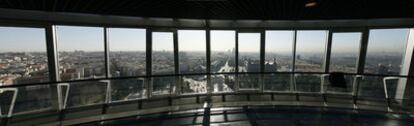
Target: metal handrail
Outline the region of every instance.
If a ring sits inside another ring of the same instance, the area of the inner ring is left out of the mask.
[[[398,80],[402,77],[384,77],[383,80],[383,84],[385,96],[387,106],[387,110],[389,111],[393,111],[391,107],[392,101],[390,100],[393,100],[389,97],[388,90],[388,85],[387,87],[388,83],[386,83],[390,80]]]
[[[11,103],[9,107],[8,113],[7,113],[6,117],[8,117],[8,118],[12,116],[13,111],[15,104],[18,93],[18,89],[16,88],[2,88],[4,89],[0,89],[1,92],[0,93],[11,91],[13,92],[13,95]],[[0,117],[2,116],[1,107],[0,109]]]
[[[67,103],[69,95],[70,85],[72,84],[68,83],[58,83],[57,88],[58,96],[59,110],[63,110],[67,109]],[[99,82],[102,82],[106,84],[105,99],[104,103],[102,103],[102,105],[106,105],[110,104],[112,100],[111,97],[111,85],[110,80],[112,79],[100,79]],[[356,105],[356,99],[358,96],[359,83],[358,79],[363,77],[363,75],[356,75],[354,79],[354,83],[352,91],[352,95],[354,99],[354,105]],[[321,77],[321,91],[315,93],[323,94],[327,93],[327,88],[324,88],[324,81],[322,81],[322,80],[325,77],[330,75],[326,74],[321,74],[320,77]],[[207,93],[203,94],[193,94],[195,95],[189,94],[169,95],[166,97],[181,97],[179,96],[186,97],[202,95],[207,95]],[[265,94],[267,93],[263,91],[261,92],[241,92],[237,90],[231,94],[236,93],[256,93]],[[8,88],[9,89],[15,89],[16,92],[15,92],[13,100],[13,105],[10,107],[14,107],[14,103],[16,99],[17,93],[17,88]],[[384,78],[384,85],[386,82],[386,80],[391,79],[400,78],[402,77],[388,77]],[[64,98],[62,92],[63,94],[62,88],[66,86],[67,90],[63,93],[65,93],[65,97]],[[298,92],[296,89],[288,93],[294,93],[299,94],[304,92]],[[291,72],[275,72],[273,73],[280,74],[288,74]],[[13,111],[9,111],[8,117],[10,117],[13,115]],[[319,74],[321,73],[305,73],[308,74]],[[145,98],[149,100],[156,98],[149,97],[151,98]],[[5,88],[1,88],[0,86],[0,90],[3,90],[7,88]],[[386,98],[388,98],[388,96],[386,92]],[[243,73],[246,74],[253,74],[251,73]],[[200,75],[198,74],[190,74],[193,75]],[[294,77],[294,82],[296,79],[296,77]],[[256,74],[261,74],[259,73],[253,73]],[[383,91],[387,92],[385,88],[385,90]],[[136,99],[139,100],[143,100],[141,99]],[[349,75],[353,75],[355,74],[351,74]],[[191,75],[187,75],[185,76],[189,76]],[[294,74],[297,75],[298,73]],[[227,74],[229,73],[224,73]],[[82,82],[84,81],[79,81]],[[32,86],[34,85],[29,85]]]

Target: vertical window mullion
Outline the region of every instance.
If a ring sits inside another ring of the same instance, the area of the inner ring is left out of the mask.
[[[103,31],[104,29],[103,35],[104,33],[103,37],[104,35],[104,54],[105,52],[104,56],[106,57],[104,57],[105,61],[104,59],[105,63],[105,78],[109,78],[111,76],[110,73],[109,58],[109,43],[108,38],[109,32],[107,27],[104,27]]]
[[[176,90],[175,94],[177,95],[181,94],[181,89],[182,85],[180,79],[181,81],[181,76],[178,74],[180,74],[179,71],[179,59],[178,54],[179,56],[178,52],[179,54],[178,45],[179,47],[178,42],[178,33],[177,29],[174,29],[173,31],[173,35],[174,51],[174,66],[175,68],[174,72],[176,79]]]
[[[153,88],[151,75],[152,75],[152,43],[152,29],[148,28],[146,30],[146,66],[146,74],[147,96],[149,98],[151,97],[153,89],[152,91],[152,87]]]
[[[293,46],[292,44],[293,48],[292,51],[293,55],[292,68],[292,74],[290,74],[291,76],[290,87],[290,91],[296,91],[295,73],[296,72],[295,67],[296,69],[296,51],[297,35],[297,30],[294,30],[293,41]]]
[[[56,82],[60,80],[59,78],[58,63],[57,58],[58,60],[57,53],[57,47],[56,30],[54,25],[48,25],[46,28],[46,41],[48,60],[49,78],[51,82]]]

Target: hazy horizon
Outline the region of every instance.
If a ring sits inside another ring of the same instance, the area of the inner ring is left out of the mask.
[[[104,51],[103,28],[99,27],[58,26],[57,27],[57,52],[83,51],[90,52]],[[0,53],[37,52],[46,52],[46,47],[45,30],[41,28],[0,27]],[[367,53],[399,53],[406,48],[408,29],[375,29],[370,31]],[[239,51],[242,52],[255,52],[260,51],[260,33],[239,33],[239,37],[235,39],[235,30],[211,30],[211,51],[225,51],[232,50],[235,46],[235,40],[239,39]],[[137,51],[146,49],[146,30],[142,29],[108,28],[108,38],[110,51]],[[326,43],[327,34],[327,30],[297,30],[297,40],[296,49],[297,53],[311,53],[324,52]],[[293,31],[271,31],[266,31],[266,44],[265,49],[266,53],[288,53],[292,52],[293,44]],[[178,35],[179,51],[206,51],[205,30],[178,30]],[[153,50],[173,50],[172,36],[172,32],[153,32]],[[341,53],[347,53],[359,51],[359,43],[349,44],[350,41],[355,41],[355,37],[352,37],[351,33],[335,40],[332,45],[337,47],[333,51]],[[338,35],[334,34],[333,39]]]

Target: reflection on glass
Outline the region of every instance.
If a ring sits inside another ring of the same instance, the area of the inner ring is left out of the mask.
[[[174,68],[174,50],[173,33],[171,32],[153,32],[152,35],[152,73],[153,75],[158,74],[174,74],[175,69]]]
[[[361,37],[361,33],[333,33],[332,36],[331,54],[329,71],[332,72],[356,73],[356,64],[359,53],[359,48]]]
[[[234,72],[235,72],[235,31],[222,31],[215,30],[211,31],[211,72],[213,73]]]
[[[11,104],[12,104],[12,99],[15,92],[13,91],[8,91],[0,89],[0,111],[1,109],[0,114],[3,115],[7,115],[9,113]]]
[[[144,79],[142,78],[134,78],[132,79],[123,79],[111,80],[111,97],[112,101],[115,101],[135,99],[145,98],[146,96],[146,90],[144,87]]]
[[[295,78],[296,87],[296,91],[303,92],[320,92],[321,86],[321,79],[320,75],[311,75],[307,74],[299,75],[301,74],[296,74],[295,76],[296,80]]]
[[[370,30],[366,57],[364,71],[365,73],[376,74],[389,74],[396,75],[400,74],[401,67],[406,47],[409,29],[379,29],[375,30]]]
[[[179,69],[180,73],[205,73],[206,71],[206,34],[204,30],[179,30],[178,33],[179,58]]]
[[[364,76],[360,82],[359,87],[358,99],[365,100],[365,99],[370,100],[385,100],[385,96],[383,84],[383,77],[369,76]]]
[[[354,79],[355,81],[355,76],[353,75],[347,75],[343,76],[345,77],[346,84],[346,88],[340,87],[335,87],[331,86],[332,84],[330,82],[328,77],[325,77],[324,80],[324,85],[327,93],[352,93],[353,89]]]
[[[82,82],[70,83],[69,93],[68,96],[67,103],[67,107],[83,106],[88,105],[104,103],[105,101],[106,92],[107,88],[107,83],[103,82],[91,81],[87,82]]]
[[[52,99],[52,93],[50,92],[54,91],[50,86],[46,85],[42,85],[38,86],[31,86],[23,87],[18,89],[18,93],[15,104],[14,108],[13,113],[25,112],[36,111],[38,110],[52,108],[52,104],[56,99]]]
[[[115,28],[108,28],[108,34],[109,52],[110,76],[115,77],[130,76],[134,76],[145,75],[146,71],[146,29],[137,29]]]
[[[41,28],[29,28],[7,27],[0,27],[0,79],[0,86],[4,85],[8,85],[29,83],[49,82],[48,71],[48,62],[46,50],[45,29]]]
[[[239,74],[238,76],[239,88],[242,90],[255,90],[260,88],[260,80],[259,82],[260,75],[256,74]]]
[[[235,90],[235,84],[236,80],[235,75],[224,74],[221,74],[217,75],[212,75],[211,78],[211,82],[213,86],[213,92],[234,92]]]
[[[60,80],[77,80],[82,79],[101,78],[105,77],[104,55],[104,51],[103,28],[97,27],[86,27],[64,26],[56,26],[56,31],[57,43],[59,74]]]
[[[291,72],[292,70],[293,56],[293,53],[294,31],[266,31],[265,47],[265,72]]]
[[[267,91],[289,91],[290,89],[290,85],[291,75],[289,74],[266,74],[263,79],[264,81],[264,90]]]
[[[171,94],[175,92],[176,88],[176,77],[153,77],[152,80],[153,89],[152,94],[155,95]]]
[[[183,93],[206,93],[207,91],[207,77],[202,75],[196,75],[192,76],[185,76],[181,77],[181,81],[180,79],[181,85],[181,89]]]
[[[297,72],[321,72],[323,63],[327,36],[327,31],[321,30],[317,30],[319,31],[297,31],[296,53],[296,57],[295,70]]]
[[[239,72],[260,72],[260,33],[239,33],[238,38],[238,45],[239,55],[238,60],[239,68]]]

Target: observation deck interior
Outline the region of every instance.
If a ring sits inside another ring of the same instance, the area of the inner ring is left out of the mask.
[[[144,0],[0,0],[0,126],[53,125],[83,125],[87,126],[104,125],[204,125],[249,125],[318,126],[322,125],[357,126],[414,126],[414,0],[393,1],[327,0]]]

